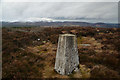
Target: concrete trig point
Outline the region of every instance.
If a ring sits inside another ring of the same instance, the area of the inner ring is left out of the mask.
[[[63,75],[67,75],[71,74],[73,70],[77,69],[79,64],[79,59],[78,54],[77,43],[76,36],[72,34],[61,34],[60,36],[59,34],[58,48],[57,49],[56,58],[55,65],[55,69],[58,73]]]

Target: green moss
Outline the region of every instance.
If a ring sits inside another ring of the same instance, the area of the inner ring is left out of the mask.
[[[81,74],[82,76],[82,78],[90,78],[90,69],[85,67],[85,65],[79,65]]]
[[[84,39],[82,37],[78,37],[77,40],[78,45],[79,44],[83,44],[82,43]]]
[[[36,47],[39,49],[42,49],[40,48],[44,45],[41,45]]]

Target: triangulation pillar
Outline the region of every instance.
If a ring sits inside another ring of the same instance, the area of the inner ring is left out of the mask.
[[[59,34],[58,46],[56,56],[55,66],[55,70],[60,74],[65,75],[67,75],[71,74],[73,70],[78,69],[79,61],[78,53],[77,44],[76,36],[72,34],[61,34],[60,36]]]

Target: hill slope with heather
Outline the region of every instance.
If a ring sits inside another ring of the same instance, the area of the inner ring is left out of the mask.
[[[2,74],[3,78],[120,78],[120,32],[120,28],[103,28],[83,27],[13,27],[9,28],[2,28],[2,62]],[[77,39],[80,64],[79,66],[80,68],[80,72],[73,72],[73,74],[66,76],[60,75],[54,71],[55,57],[56,55],[57,45],[59,34],[63,34],[65,33],[69,33],[77,35]]]

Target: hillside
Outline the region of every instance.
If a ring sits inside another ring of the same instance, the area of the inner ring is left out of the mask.
[[[59,22],[55,21],[57,22],[51,22],[43,21],[39,21],[37,22],[2,22],[2,26],[5,27],[44,27],[42,26],[46,27],[51,26],[57,27],[66,26],[72,27],[70,26],[74,27],[72,26],[81,26],[85,27],[88,26],[89,28],[89,26],[93,27],[97,27],[110,28],[120,28],[119,25],[120,24],[110,23],[95,23],[81,22],[71,22],[67,21]]]
[[[2,28],[2,74],[3,78],[15,78],[13,79],[22,78],[120,78],[120,32],[120,28],[103,28],[83,27],[13,27],[9,28]],[[60,75],[54,71],[55,57],[56,55],[57,45],[59,34],[64,34],[62,33],[67,33],[76,34],[77,36],[78,49],[80,61],[80,72],[67,76]]]

